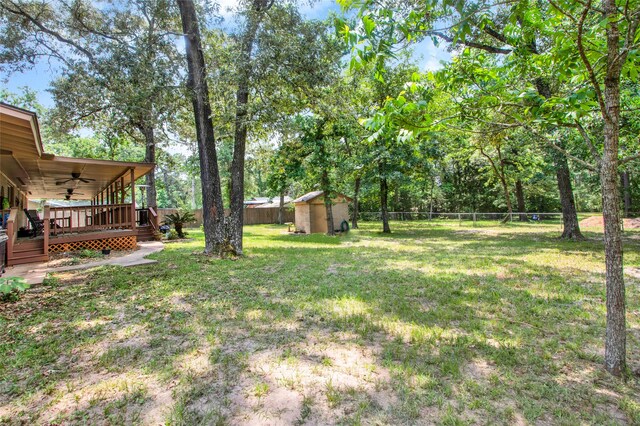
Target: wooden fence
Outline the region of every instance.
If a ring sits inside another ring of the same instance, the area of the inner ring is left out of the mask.
[[[244,225],[263,224],[274,224],[278,223],[278,213],[279,209],[277,208],[248,208],[244,209]],[[158,219],[161,224],[164,222],[166,215],[181,211],[179,209],[171,208],[160,208],[158,211]],[[198,227],[202,225],[202,209],[198,209],[193,211],[196,221],[185,225],[188,227]],[[295,218],[294,210],[285,208],[284,213],[284,222],[294,222]],[[229,215],[229,210],[225,208],[225,215]]]

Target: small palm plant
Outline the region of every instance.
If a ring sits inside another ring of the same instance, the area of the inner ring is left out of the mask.
[[[174,228],[179,238],[184,238],[183,228],[184,224],[195,221],[196,219],[193,213],[189,211],[181,211],[179,212],[170,214],[165,217],[164,223],[168,225],[173,225]]]

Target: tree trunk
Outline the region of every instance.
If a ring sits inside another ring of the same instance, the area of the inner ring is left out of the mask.
[[[561,238],[574,241],[585,240],[580,230],[573,192],[567,158],[563,155],[554,154],[556,160],[555,164],[557,181],[560,197],[564,229]]]
[[[144,163],[155,163],[156,159],[156,151],[154,129],[150,126],[145,126],[141,130],[145,139],[145,156]],[[147,200],[147,206],[150,207],[157,208],[157,196],[156,183],[155,168],[152,168],[150,172],[146,176],[146,185],[148,186],[146,194]]]
[[[604,92],[607,116],[604,121],[604,149],[600,174],[603,204],[604,232],[606,272],[606,301],[607,313],[605,345],[605,368],[612,374],[618,376],[622,375],[626,367],[626,323],[625,290],[623,272],[623,256],[618,199],[618,160],[620,99],[619,74],[617,79],[613,76],[609,76],[605,81],[605,88]]]
[[[526,208],[522,182],[519,178],[516,182],[516,194],[517,206],[519,214],[519,222],[527,222],[528,220],[526,212]]]
[[[352,229],[358,229],[359,202],[358,199],[360,190],[361,182],[361,177],[356,177],[355,182],[354,194],[353,201],[352,224]]]
[[[486,153],[481,145],[479,145],[478,148],[480,152],[489,162],[493,171],[500,182],[503,190],[507,207],[508,213],[502,221],[502,223],[506,223],[511,219],[512,213],[512,205],[510,193],[505,172],[504,165],[501,152],[500,147],[496,147],[500,164],[500,169],[491,157],[491,156]]]
[[[630,179],[630,174],[628,170],[622,171],[621,181],[622,179],[623,195],[624,217],[629,219],[631,210],[631,202]]]
[[[380,185],[380,194],[381,212],[381,216],[383,224],[383,233],[389,233],[391,232],[389,224],[388,205],[388,186],[387,179],[385,175],[384,165],[382,161],[378,163],[379,167]]]
[[[570,172],[566,156],[563,155],[554,150],[550,150],[550,154],[554,160],[560,200],[562,209],[564,230],[561,238],[578,241],[585,239],[580,231],[573,191],[570,176]],[[543,78],[537,78],[535,82],[538,93],[546,99],[550,98],[552,94],[551,88],[548,81]]]
[[[205,236],[205,253],[222,255],[226,245],[224,227],[224,213],[220,180],[215,143],[215,136],[211,117],[212,113],[210,105],[208,85],[206,79],[207,73],[201,43],[201,38],[194,4],[192,0],[178,0],[185,40],[188,74],[187,87],[191,95],[194,112],[200,164],[200,170],[202,187],[203,219],[203,225]]]
[[[329,177],[327,169],[323,169],[321,177],[321,185],[324,195],[323,195],[326,213],[327,231],[327,235],[335,235],[335,231],[333,223],[333,217],[331,196],[330,185]]]
[[[505,176],[502,174],[500,174],[499,177],[502,185],[505,198],[507,207],[507,216],[501,221],[504,223],[508,222],[511,219],[513,210],[509,188]]]
[[[607,46],[606,75],[604,79],[604,92],[601,104],[601,108],[604,124],[604,146],[600,171],[603,205],[606,274],[606,306],[605,367],[612,375],[621,376],[626,369],[626,320],[625,291],[623,269],[623,254],[620,223],[618,173],[620,98],[620,74],[629,51],[621,53],[620,42],[620,33],[617,20],[619,10],[615,0],[604,0],[603,4],[604,16],[607,20],[606,34],[607,38]]]
[[[327,234],[331,236],[335,236],[335,228],[333,223],[333,221],[332,203],[330,198],[325,196],[325,201],[324,199],[326,214],[327,230]]]
[[[283,189],[280,193],[279,202],[278,219],[278,223],[282,225],[283,223],[284,225],[284,208],[285,210],[284,201],[285,194],[284,196],[284,191]]]
[[[623,274],[623,257],[618,198],[618,174],[617,170],[618,156],[617,121],[615,128],[610,124],[605,123],[605,149],[603,154],[601,170],[601,177],[603,208],[606,275],[606,303],[607,313],[605,347],[605,368],[614,375],[619,376],[624,372],[626,364],[626,351],[625,290]],[[609,92],[609,96],[616,95]]]
[[[247,16],[247,26],[243,35],[240,47],[238,85],[236,93],[236,102],[234,148],[231,170],[230,215],[227,219],[227,230],[229,234],[229,241],[233,254],[242,255],[243,245],[244,181],[245,157],[246,147],[249,92],[249,86],[251,74],[251,54],[262,15],[267,8],[267,0],[252,0],[251,9]]]

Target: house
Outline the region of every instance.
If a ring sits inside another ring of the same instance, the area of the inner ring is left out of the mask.
[[[274,197],[270,199],[266,202],[265,203],[254,206],[254,208],[276,208],[276,209],[280,207],[280,197],[278,196],[279,197]],[[293,200],[292,198],[288,196],[284,196],[284,207],[288,207],[291,203]]]
[[[245,200],[244,203],[245,208],[278,208],[280,203],[280,196],[271,198],[267,197],[254,197],[249,200]],[[284,196],[284,202],[285,206],[292,202],[292,198],[288,196]]]
[[[258,206],[269,202],[270,199],[267,197],[254,197],[249,200],[245,200],[244,203],[245,208],[254,208]]]
[[[153,208],[140,209],[135,204],[135,182],[154,169],[155,164],[64,157],[46,153],[43,148],[36,114],[20,108],[0,103],[0,196],[2,200],[2,226],[9,238],[7,242],[7,264],[12,265],[49,260],[49,253],[82,249],[132,249],[140,241],[152,239],[157,226],[157,215]],[[81,200],[85,202],[54,206],[45,204],[41,212],[28,210],[29,201],[36,199],[46,200],[51,199]]]
[[[293,200],[295,207],[295,224],[296,230],[306,233],[327,233],[327,221],[326,208],[324,202],[324,191],[314,191]],[[340,230],[343,221],[349,221],[349,217],[348,204],[352,199],[342,194],[335,194],[332,199],[332,206],[333,224],[334,230]]]

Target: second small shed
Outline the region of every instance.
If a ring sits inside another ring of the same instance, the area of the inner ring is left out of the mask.
[[[295,226],[297,231],[303,232],[308,234],[313,233],[327,233],[327,218],[323,191],[315,191],[304,195],[294,200],[295,210]],[[332,200],[332,209],[334,230],[340,230],[341,223],[346,220],[348,223],[349,219],[348,203],[352,200],[343,194],[335,194]]]

